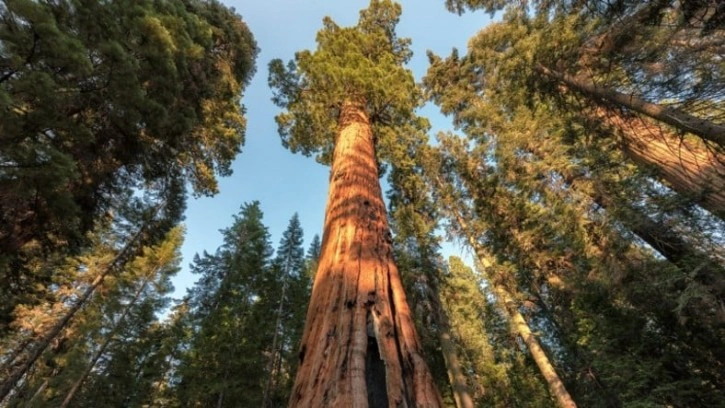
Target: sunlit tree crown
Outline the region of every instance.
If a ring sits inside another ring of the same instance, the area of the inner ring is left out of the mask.
[[[316,34],[317,49],[298,52],[294,60],[285,65],[279,58],[270,63],[269,83],[275,92],[273,101],[285,110],[276,117],[283,144],[294,152],[300,152],[306,155],[317,154],[318,161],[329,163],[336,133],[341,106],[346,101],[363,105],[373,127],[378,143],[379,152],[383,158],[390,158],[385,152],[395,135],[401,134],[405,126],[424,127],[428,125],[412,113],[420,105],[421,99],[412,74],[404,65],[411,58],[410,39],[398,38],[395,31],[401,12],[401,6],[388,0],[372,0],[368,9],[362,10],[357,25],[350,27],[340,27],[328,16],[323,21],[323,28]]]

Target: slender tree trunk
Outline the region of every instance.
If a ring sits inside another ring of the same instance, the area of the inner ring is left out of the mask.
[[[275,369],[277,358],[281,359],[281,349],[278,354],[277,345],[280,329],[281,331],[281,321],[284,308],[284,304],[288,280],[287,277],[288,272],[285,270],[280,302],[277,313],[272,342],[270,358],[268,365],[268,373],[269,375],[263,392],[262,407],[265,408],[269,405],[270,392],[274,390],[274,379],[277,374]]]
[[[721,219],[725,219],[725,154],[708,148],[702,143],[684,139],[672,134],[668,134],[666,130],[637,117],[627,117],[610,109],[597,108],[592,115],[611,127],[620,131],[624,153],[638,164],[655,168],[660,176],[672,189],[685,196],[693,198],[694,202]]]
[[[435,307],[439,308],[434,314],[438,327],[441,350],[445,363],[455,402],[457,408],[473,408],[474,404],[473,399],[457,354],[455,344],[451,334],[450,324],[439,304]]]
[[[708,290],[696,299],[703,300],[705,293],[709,293],[709,297],[718,307],[705,306],[696,308],[700,314],[719,326],[725,324],[725,279],[725,268],[723,264],[722,251],[706,252],[686,240],[677,231],[666,225],[654,221],[640,210],[633,208],[627,208],[625,216],[620,220],[624,226],[648,244],[667,260],[679,268],[682,273],[692,279],[702,282]],[[595,203],[605,209],[616,206],[615,201],[606,187],[600,187],[595,190],[599,193],[592,198]],[[576,189],[576,183],[572,186]]]
[[[49,328],[45,334],[36,343],[29,347],[27,356],[10,369],[9,375],[0,384],[0,402],[2,402],[16,385],[22,378],[46,349],[54,338],[56,338],[69,323],[73,317],[90,298],[95,291],[103,282],[105,277],[123,267],[139,246],[139,241],[144,232],[145,228],[141,228],[137,234],[133,236],[127,244],[99,275],[98,274],[82,294],[53,326]]]
[[[540,73],[558,81],[592,99],[599,100],[637,112],[667,124],[679,130],[692,133],[725,149],[725,126],[716,124],[711,121],[693,116],[677,109],[648,102],[638,96],[621,93],[609,88],[598,86],[593,82],[580,79],[548,68],[538,63],[534,69]]]
[[[122,313],[105,339],[100,347],[93,356],[80,378],[76,381],[68,392],[64,400],[60,406],[60,408],[67,408],[72,400],[91,372],[119,330],[126,317],[138,300],[146,287],[153,275],[146,277],[139,288],[134,294],[134,296]]]
[[[216,408],[223,408],[224,394],[225,389],[224,388],[219,391],[219,393],[217,399]],[[228,379],[228,365],[225,366],[224,376],[223,378],[225,383],[225,385]]]
[[[361,103],[346,101],[342,106],[331,172],[321,254],[299,354],[300,363],[290,401],[290,407],[342,407],[363,408],[367,407],[414,408],[441,407],[442,402],[421,352],[421,347],[393,257],[392,244],[379,182],[373,137],[368,117]]]
[[[18,345],[14,348],[12,350],[7,356],[0,367],[0,374],[4,375],[15,365],[16,359],[22,355],[25,351],[27,347],[31,344],[35,336],[35,333],[32,333],[20,341]]]
[[[568,392],[550,360],[536,338],[522,314],[518,311],[518,306],[506,288],[494,279],[489,279],[498,300],[511,317],[514,331],[522,338],[532,356],[547,384],[550,392],[561,408],[576,408],[576,404]],[[463,218],[457,210],[450,209],[482,266],[487,270],[491,267],[490,257],[475,239]]]

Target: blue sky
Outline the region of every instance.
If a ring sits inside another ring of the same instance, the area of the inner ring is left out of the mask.
[[[340,26],[355,25],[360,11],[368,5],[368,0],[275,0],[255,1],[221,0],[227,5],[235,8],[253,32],[260,50],[257,62],[257,71],[243,98],[247,120],[246,143],[233,165],[233,175],[220,180],[220,193],[215,196],[189,200],[185,221],[186,237],[182,248],[183,268],[174,281],[177,298],[198,278],[190,274],[188,266],[195,254],[203,251],[214,252],[221,243],[220,230],[231,225],[232,217],[244,202],[259,201],[275,248],[293,213],[298,212],[305,235],[305,247],[315,234],[321,233],[326,200],[329,168],[316,163],[314,159],[291,153],[282,147],[274,119],[279,110],[271,101],[272,92],[267,85],[267,64],[271,59],[280,58],[286,61],[292,59],[296,51],[315,48],[315,37],[324,16],[330,16]],[[465,53],[467,40],[490,21],[487,14],[479,12],[460,16],[447,12],[443,0],[402,1],[403,13],[397,30],[398,36],[411,38],[414,55],[409,65],[419,82],[427,68],[426,49],[441,55],[448,55],[454,46]],[[431,105],[421,110],[420,114],[429,118],[433,126],[432,134],[440,130],[453,130],[450,120],[439,113],[437,107]],[[458,246],[448,245],[444,248],[446,255],[462,252]]]

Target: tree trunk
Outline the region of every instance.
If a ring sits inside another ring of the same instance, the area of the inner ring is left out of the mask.
[[[569,174],[562,174],[563,179],[572,189],[585,192],[595,204],[609,211],[619,212],[620,215],[616,217],[626,228],[648,244],[667,260],[679,267],[686,273],[693,269],[693,262],[707,269],[721,270],[719,253],[709,254],[696,246],[671,227],[654,221],[647,214],[627,203],[617,202],[615,194],[609,187],[588,177]],[[637,141],[638,149],[642,149],[644,157],[652,161],[654,166],[666,161],[674,164],[677,159],[676,154],[682,157],[682,162],[666,170],[682,179],[682,185],[702,189],[707,188],[706,184],[712,183],[718,186],[725,182],[718,174],[725,174],[725,159],[712,152],[697,149],[690,144],[683,147],[673,147],[674,140],[666,140],[666,135],[662,134],[663,139],[652,141],[652,150],[644,144],[644,140]],[[526,148],[533,154],[541,158],[547,154],[530,143]],[[704,197],[714,203],[721,198],[725,199],[725,194],[719,191],[714,194]],[[594,183],[593,193],[586,193],[589,189],[580,187],[582,183]],[[653,158],[658,157],[658,150],[663,155],[668,154],[667,158],[660,157],[659,163]],[[709,165],[700,164],[707,153],[711,154],[707,159]],[[607,116],[600,109],[596,116]],[[706,178],[705,174],[711,174],[714,180]],[[694,178],[700,178],[699,182],[693,182]],[[621,120],[616,117],[610,120],[616,121]],[[677,154],[672,150],[680,148]],[[632,140],[640,136],[632,135]],[[723,275],[719,272],[713,275]]]
[[[494,279],[488,277],[498,300],[511,317],[514,331],[522,338],[548,385],[550,393],[555,399],[560,408],[577,408],[575,403],[559,377],[553,365],[530,329],[528,324],[520,312],[513,298],[505,287]],[[487,270],[491,267],[490,257],[474,238],[465,221],[458,211],[454,209],[450,209],[457,221],[461,229],[482,266]]]
[[[534,70],[544,75],[560,82],[586,96],[591,99],[599,100],[640,113],[667,124],[679,130],[692,133],[725,149],[725,126],[716,124],[711,121],[693,116],[677,109],[648,102],[635,95],[629,95],[607,88],[599,86],[593,82],[580,79],[550,69],[538,63]]]
[[[450,323],[441,308],[439,303],[435,306],[439,309],[433,312],[438,326],[441,350],[445,363],[455,402],[457,408],[473,408],[474,404],[466,379],[457,354],[455,344],[452,338],[450,328]]]
[[[263,391],[262,408],[267,408],[270,404],[270,392],[274,392],[276,385],[275,377],[279,374],[275,369],[278,359],[281,360],[281,346],[279,352],[277,345],[279,335],[280,337],[282,315],[284,311],[284,304],[286,293],[288,278],[288,271],[285,269],[283,279],[284,279],[282,287],[280,302],[277,312],[271,348],[270,358],[267,371],[269,376],[265,384],[265,387]]]
[[[591,114],[611,127],[620,131],[624,153],[638,164],[655,168],[662,179],[667,182],[672,189],[687,197],[692,197],[694,202],[721,219],[725,219],[725,154],[709,149],[701,143],[684,139],[666,132],[667,131],[638,117],[627,117],[610,109],[598,108]]]
[[[361,103],[346,101],[341,110],[333,158],[321,253],[299,354],[300,363],[290,401],[289,407],[316,407],[389,408],[440,407],[442,402],[421,352],[421,347],[393,257],[392,244],[379,182],[373,137],[368,116]]]
[[[725,294],[725,269],[722,263],[722,253],[718,251],[706,252],[698,248],[670,227],[666,225],[655,221],[638,209],[629,207],[623,210],[627,212],[624,217],[619,217],[621,223],[633,233],[648,244],[667,260],[679,268],[683,275],[703,284],[708,289],[693,301],[704,303],[694,308],[704,321],[709,321],[714,325],[725,325],[725,305],[723,301]],[[596,204],[605,209],[618,206],[606,187],[598,185],[596,189],[597,193],[592,199]],[[708,305],[707,302],[711,302],[717,306]],[[576,182],[571,186],[576,189]]]

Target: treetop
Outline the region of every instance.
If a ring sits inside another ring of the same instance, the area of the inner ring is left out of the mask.
[[[359,103],[364,107],[383,152],[389,141],[382,138],[393,138],[403,133],[403,128],[413,125],[416,129],[427,128],[427,122],[415,116],[413,110],[422,104],[421,94],[416,88],[412,72],[403,66],[412,56],[409,39],[396,37],[395,29],[401,14],[401,5],[388,0],[372,0],[368,8],[361,11],[358,23],[352,27],[340,27],[328,16],[323,21],[323,27],[316,36],[317,49],[298,51],[294,60],[285,65],[279,58],[269,63],[269,83],[274,91],[273,101],[285,110],[276,117],[283,145],[293,151],[308,155],[315,154],[319,162],[326,163],[330,161],[342,105],[345,101]]]

